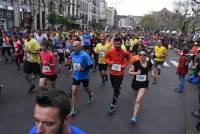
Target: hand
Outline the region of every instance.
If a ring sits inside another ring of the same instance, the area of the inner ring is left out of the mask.
[[[83,68],[79,65],[77,68],[77,69],[79,72],[84,70],[84,68]]]
[[[112,61],[111,60],[110,65],[113,65],[115,63]]]
[[[141,70],[140,69],[137,71],[137,75],[140,75],[141,74]]]

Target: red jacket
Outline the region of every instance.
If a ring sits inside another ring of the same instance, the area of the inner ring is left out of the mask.
[[[121,65],[122,69],[119,71],[112,70],[112,66],[110,69],[111,70],[110,73],[111,75],[115,75],[119,76],[124,75],[124,71],[125,67],[129,64],[130,60],[130,58],[128,52],[125,51],[121,49],[119,49],[113,48],[109,50],[104,57],[103,61],[104,60],[108,65],[111,65],[112,61],[113,63],[114,64]]]
[[[180,60],[179,58],[179,63],[177,69],[177,74],[184,75],[186,75],[188,71],[188,64],[187,66],[188,61],[187,57],[185,55],[181,55]]]

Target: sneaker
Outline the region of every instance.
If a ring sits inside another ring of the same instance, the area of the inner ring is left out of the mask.
[[[114,107],[115,109],[115,105],[111,104],[109,107],[109,110],[108,111],[111,116],[115,111]]]
[[[70,113],[71,116],[75,116],[77,113],[77,108],[73,107],[72,106]]]
[[[33,89],[37,86],[33,85],[29,88],[28,93],[29,94],[31,94],[33,90]]]
[[[178,93],[183,93],[183,91],[178,88],[177,87],[174,91]]]
[[[192,114],[195,118],[199,118],[200,120],[200,113],[198,112],[192,112]]]
[[[133,123],[137,123],[137,117],[136,116],[132,116],[131,121]]]
[[[154,86],[156,83],[156,79],[154,79],[152,83]]]
[[[89,95],[88,100],[88,104],[91,104],[94,100],[93,99],[94,93],[91,93],[91,95]]]

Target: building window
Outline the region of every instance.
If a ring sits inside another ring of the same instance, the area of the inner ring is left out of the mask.
[[[61,3],[59,6],[59,13],[62,14],[64,13],[64,7]]]
[[[55,6],[54,2],[50,2],[49,5],[49,12],[54,12],[55,10]]]

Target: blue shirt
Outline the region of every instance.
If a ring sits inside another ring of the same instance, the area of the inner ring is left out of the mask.
[[[58,40],[56,36],[55,35],[52,39],[52,43],[54,47],[57,43],[57,39]]]
[[[84,34],[83,37],[84,42],[84,46],[90,46],[91,44],[91,38],[92,38],[90,34]]]
[[[69,128],[70,126],[72,134],[86,134],[86,133],[82,131],[78,128],[74,127],[70,125]],[[36,134],[37,132],[37,130],[35,126],[29,131],[29,133],[27,134]]]
[[[89,79],[89,70],[86,69],[82,71],[78,71],[77,68],[77,66],[81,66],[81,68],[85,68],[90,65],[92,65],[92,61],[88,54],[85,51],[81,50],[80,52],[76,53],[73,52],[70,57],[72,61],[73,65],[73,78],[76,80],[85,80]]]

